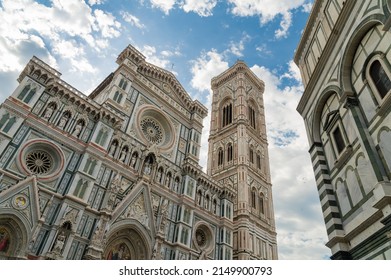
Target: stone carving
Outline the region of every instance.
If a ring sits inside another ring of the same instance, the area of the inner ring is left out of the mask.
[[[72,134],[73,136],[78,137],[83,127],[81,123],[79,123],[81,122],[77,123],[74,130]]]
[[[160,220],[159,231],[157,232],[164,234],[166,222],[167,222],[168,210],[169,202],[166,198],[162,203],[161,205],[160,216],[161,216]]]
[[[140,195],[138,199],[133,203],[129,206],[126,216],[128,218],[132,218],[138,221],[147,228],[149,229],[149,218],[146,212],[145,205],[144,196]]]
[[[109,198],[107,202],[107,208],[112,211],[115,206],[115,201],[118,193],[121,188],[121,176],[117,173],[114,178],[111,184],[109,192]]]
[[[61,254],[62,250],[64,246],[66,237],[64,232],[62,230],[61,233],[58,235],[54,246],[52,252],[56,254]]]
[[[54,104],[53,106],[52,104],[48,106],[44,114],[43,118],[47,121],[49,121],[49,120],[53,113],[54,109]]]

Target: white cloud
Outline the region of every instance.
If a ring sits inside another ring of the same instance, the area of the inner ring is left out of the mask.
[[[129,23],[137,28],[141,29],[145,29],[145,25],[141,23],[140,19],[133,15],[127,12],[123,11],[122,10],[121,15],[125,21]]]
[[[302,81],[300,71],[298,67],[294,62],[292,59],[288,64],[288,72],[282,75],[281,78],[286,78],[295,80],[298,84],[302,83]]]
[[[230,46],[228,52],[229,52],[238,57],[242,57],[243,56],[243,52],[245,48],[245,43],[252,39],[251,38],[249,35],[245,34],[242,39],[238,42],[234,42],[232,41],[230,42]]]
[[[104,3],[106,1],[104,0],[88,0],[89,5],[93,6],[94,5],[100,5]]]
[[[56,59],[67,60],[71,65],[70,69],[89,72],[96,72],[88,61],[85,50],[87,48],[100,52],[108,45],[107,39],[120,36],[120,23],[110,14],[98,9],[92,10],[85,1],[75,0],[53,0],[47,5],[41,4],[31,0],[4,0],[0,9],[0,17],[2,21],[0,28],[0,71],[20,71],[32,55],[36,55],[56,68],[57,63]],[[103,3],[103,1],[88,1],[90,5]]]
[[[146,57],[146,61],[157,66],[172,72],[175,76],[179,74],[172,70],[172,69],[174,65],[168,58],[176,55],[180,55],[180,54],[178,50],[174,51],[164,50],[159,53],[157,51],[155,47],[147,45],[145,45],[141,48],[138,48],[142,54],[143,53]]]
[[[216,5],[217,4],[217,0],[184,0],[181,5],[181,6],[185,12],[194,12],[201,16],[205,17],[213,15],[213,9]]]
[[[200,91],[210,90],[210,82],[211,78],[221,73],[228,68],[228,62],[224,61],[224,57],[215,50],[212,50],[202,54],[198,59],[192,62],[193,66],[192,65],[191,72],[193,76],[191,82],[191,86],[196,89]]]
[[[260,17],[261,24],[265,24],[269,22],[279,15],[284,16],[280,24],[281,28],[276,31],[276,38],[285,37],[289,28],[291,25],[291,16],[290,11],[298,8],[304,4],[307,0],[244,0],[228,0],[228,2],[234,6],[231,11],[234,15],[246,17],[247,16],[254,16],[259,15]]]
[[[303,12],[310,13],[312,9],[313,5],[313,3],[311,2],[309,3],[307,3],[303,5]]]
[[[104,38],[111,38],[118,37],[120,34],[119,28],[121,27],[121,24],[117,21],[115,19],[110,13],[105,13],[104,11],[96,9],[94,12],[96,24],[98,25],[98,29],[101,33]]]
[[[176,0],[150,0],[152,7],[161,9],[167,16],[172,8],[173,9],[176,2]]]
[[[275,36],[277,39],[287,37],[289,28],[291,26],[292,22],[292,16],[290,12],[284,12],[282,21],[280,23],[280,29],[276,30],[275,32]]]

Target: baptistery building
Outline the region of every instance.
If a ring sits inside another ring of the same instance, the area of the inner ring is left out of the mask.
[[[230,68],[211,80],[213,94],[209,142],[208,165],[205,173],[199,163],[203,122],[208,113],[206,107],[189,95],[172,73],[147,62],[144,55],[129,44],[117,58],[118,68],[108,76],[87,96],[61,79],[61,73],[35,56],[28,62],[18,79],[19,85],[0,107],[0,259],[176,259],[181,260],[204,259],[277,259],[277,247],[263,101],[264,83],[252,73],[244,62],[238,61]]]
[[[328,238],[327,246],[331,249],[332,259],[391,259],[391,86],[391,2],[386,0],[345,1],[341,0],[316,0],[295,55],[295,62],[299,66],[305,90],[297,108],[305,123],[310,147],[309,151],[312,163]]]

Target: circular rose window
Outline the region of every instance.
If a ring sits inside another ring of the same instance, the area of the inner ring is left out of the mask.
[[[50,141],[45,139],[34,139],[27,142],[22,148],[19,153],[17,162],[19,167],[24,174],[29,175],[36,175],[38,179],[49,181],[54,179],[58,177],[62,171],[64,166],[64,155],[61,149],[56,145]]]
[[[43,151],[32,151],[26,155],[26,159],[25,160],[27,168],[34,174],[45,174],[49,172],[53,165],[53,160],[52,158],[47,152]]]
[[[151,105],[142,105],[139,110],[136,119],[136,124],[135,128],[138,133],[145,142],[156,145],[163,149],[168,149],[172,147],[174,143],[175,134],[173,126],[171,122],[163,112]]]
[[[196,228],[193,237],[193,241],[195,244],[196,248],[200,249],[200,250],[208,252],[214,248],[214,236],[212,232],[212,231],[208,225],[202,222],[196,225]]]
[[[199,247],[205,247],[206,243],[206,237],[205,232],[201,229],[197,229],[196,232],[196,241]]]
[[[144,135],[148,140],[148,141],[152,143],[157,144],[161,143],[163,139],[163,136],[162,129],[159,123],[155,120],[148,117],[142,120],[141,121],[141,129]]]

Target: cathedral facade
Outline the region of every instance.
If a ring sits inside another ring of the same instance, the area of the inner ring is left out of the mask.
[[[176,259],[181,260],[204,259],[278,259],[263,103],[264,84],[250,70],[244,62],[239,61],[224,73],[212,79],[213,98],[207,172],[199,165],[203,120],[207,115],[207,109],[198,101],[191,98],[172,73],[146,62],[144,55],[130,45],[117,57],[118,68],[99,84],[95,90],[87,96],[62,80],[60,73],[36,57],[30,60],[18,78],[19,85],[0,107],[0,259]]]
[[[345,1],[341,0],[316,0],[295,55],[295,62],[299,66],[305,90],[297,109],[304,119],[310,145],[310,153],[328,237],[327,247],[331,249],[333,259],[391,259],[391,111],[391,32],[391,2],[386,0]]]

